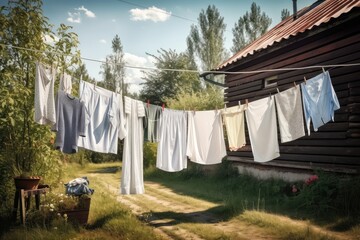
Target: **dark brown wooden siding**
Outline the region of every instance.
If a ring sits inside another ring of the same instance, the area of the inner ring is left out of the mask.
[[[360,165],[360,65],[350,67],[331,67],[326,69],[330,74],[334,88],[339,100],[341,108],[335,112],[335,122],[330,122],[319,128],[319,132],[311,132],[311,136],[306,136],[294,141],[284,144],[280,144],[280,157],[262,165],[306,169],[320,168],[332,171],[342,171],[359,173]],[[354,63],[360,63],[360,28],[355,26],[360,22],[359,11],[356,11],[305,33],[300,33],[291,39],[283,41],[253,55],[249,56],[226,68],[227,71],[244,71],[293,67],[303,67],[315,65],[324,65]],[[309,79],[321,73],[321,69],[269,72],[265,72],[254,74],[227,75],[226,79],[225,100],[228,106],[235,106],[240,100],[243,104],[247,98],[250,102],[276,93],[278,89],[282,91],[292,87],[294,83],[299,84],[303,82],[305,77]],[[260,164],[254,162],[249,139],[247,134],[247,145],[236,152],[228,152],[229,160],[237,161],[254,164]],[[277,87],[265,88],[263,79],[277,75]]]

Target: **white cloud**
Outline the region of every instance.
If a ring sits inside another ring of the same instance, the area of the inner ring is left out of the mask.
[[[125,82],[130,84],[129,91],[132,92],[137,92],[141,91],[142,86],[139,84],[144,82],[143,78],[144,74],[142,69],[129,68],[125,68],[126,70],[125,78]],[[146,67],[154,67],[153,61],[151,61],[149,57],[143,57],[139,56],[129,53],[124,53],[124,59],[126,63],[127,66]]]
[[[100,39],[99,42],[103,44],[106,44],[108,42],[104,39]]]
[[[68,16],[67,21],[71,22],[72,23],[79,23],[81,22],[80,13],[78,12],[73,12],[75,13],[68,12],[69,18]]]
[[[90,18],[94,18],[96,17],[95,13],[89,10],[83,6],[81,6],[81,7],[74,10],[82,11],[84,12],[86,16]]]
[[[145,21],[150,20],[156,22],[162,22],[168,20],[170,17],[171,13],[153,6],[146,9],[141,9],[137,8],[133,9],[130,10],[131,16],[131,20],[136,21]]]
[[[116,22],[116,19],[112,19],[111,22]]]

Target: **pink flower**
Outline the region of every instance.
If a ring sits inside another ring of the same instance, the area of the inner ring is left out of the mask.
[[[295,193],[298,191],[298,190],[294,184],[292,187],[292,192]]]
[[[314,182],[318,180],[318,176],[317,175],[313,175],[309,177],[305,182],[306,185],[309,185]]]

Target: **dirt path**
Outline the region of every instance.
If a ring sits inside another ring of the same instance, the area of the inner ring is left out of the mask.
[[[143,221],[154,227],[155,231],[166,239],[191,239],[195,240],[208,239],[257,239],[261,240],[280,239],[273,234],[269,234],[269,230],[243,221],[239,218],[235,218],[225,221],[208,211],[213,208],[220,207],[217,204],[203,200],[179,194],[166,187],[154,182],[145,182],[145,187],[146,193],[141,195],[119,195],[119,188],[103,181],[103,186],[116,195],[118,201],[127,206]],[[282,219],[279,216],[280,221],[289,222],[292,224],[303,224],[287,218]],[[339,234],[331,235],[331,239],[348,239]],[[315,231],[324,233],[324,229],[314,227]]]

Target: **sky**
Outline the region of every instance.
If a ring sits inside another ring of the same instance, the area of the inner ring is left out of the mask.
[[[202,9],[206,10],[209,5],[215,5],[223,18],[226,25],[225,40],[225,48],[229,50],[232,46],[232,29],[240,17],[250,10],[251,3],[255,2],[272,20],[271,28],[280,22],[282,9],[287,8],[292,15],[292,0],[210,0],[206,1],[200,0],[101,0],[43,0],[43,14],[48,17],[50,23],[57,27],[62,23],[73,26],[73,31],[78,34],[80,42],[79,48],[83,57],[99,60],[103,60],[112,52],[111,41],[117,33],[122,43],[125,56],[126,65],[152,67],[154,60],[145,53],[157,55],[157,51],[161,49],[167,50],[172,49],[179,53],[186,50],[186,39],[189,34],[191,26],[198,23],[197,19]],[[139,91],[142,80],[142,72],[138,70],[127,68],[125,81],[132,84],[130,90],[134,92]],[[90,75],[98,80],[102,80],[101,72],[101,63],[83,60]],[[298,10],[311,4],[316,0],[298,0]]]

